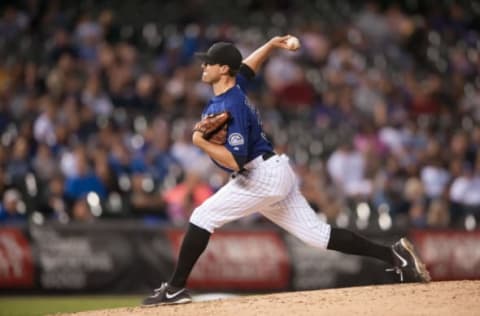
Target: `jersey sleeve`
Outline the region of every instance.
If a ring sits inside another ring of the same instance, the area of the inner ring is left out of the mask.
[[[249,83],[255,76],[255,72],[247,65],[243,63],[242,63],[240,67],[239,71],[236,77],[236,79],[237,83],[243,92],[246,92],[248,88]]]
[[[231,119],[228,126],[228,131],[227,140],[224,146],[237,158],[246,157],[248,153],[249,120],[247,110],[248,108],[242,104],[236,104],[234,103],[246,102],[241,98],[236,98],[227,103],[226,107],[231,115]]]

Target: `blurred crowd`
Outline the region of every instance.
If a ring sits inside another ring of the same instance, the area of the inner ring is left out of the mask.
[[[279,153],[287,153],[299,175],[301,188],[314,209],[326,220],[340,226],[355,225],[360,229],[371,227],[386,229],[396,225],[411,228],[475,228],[480,216],[480,7],[476,2],[443,1],[420,5],[415,1],[265,1],[235,1],[228,11],[221,2],[193,0],[184,3],[147,1],[135,5],[105,1],[87,2],[24,0],[0,5],[0,223],[94,221],[103,218],[131,218],[182,225],[187,221],[192,210],[228,180],[228,175],[214,166],[208,157],[191,144],[191,129],[212,93],[210,87],[200,82],[201,68],[193,53],[206,50],[214,41],[226,40],[235,42],[245,57],[272,36],[290,33],[299,37],[303,45],[299,52],[276,51],[250,86],[249,96],[261,113],[265,130]]]

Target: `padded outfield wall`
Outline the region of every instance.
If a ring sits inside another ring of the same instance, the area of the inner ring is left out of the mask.
[[[33,225],[0,228],[0,293],[134,293],[147,292],[168,278],[173,270],[184,230],[174,227],[145,225],[139,222],[108,221],[96,223],[63,225],[59,224]],[[256,292],[332,288],[361,285],[395,283],[395,274],[383,272],[387,266],[382,262],[372,259],[346,255],[333,251],[318,250],[304,244],[289,234],[270,226],[256,229],[221,229],[212,236],[210,244],[193,271],[188,285],[191,289],[199,291],[231,291]],[[403,235],[409,235],[430,270],[434,280],[480,279],[480,231],[471,232],[459,231],[419,231],[387,233],[363,231],[361,233],[379,242],[390,243]]]

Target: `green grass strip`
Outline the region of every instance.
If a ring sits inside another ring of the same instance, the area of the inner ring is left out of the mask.
[[[142,297],[138,296],[20,296],[5,296],[0,298],[0,316],[41,316],[49,314],[104,309],[120,307],[128,307],[139,306]]]

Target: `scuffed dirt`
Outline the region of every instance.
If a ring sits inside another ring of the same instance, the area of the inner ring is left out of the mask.
[[[434,282],[427,284],[405,284],[359,287],[299,292],[293,292],[265,295],[261,295],[202,302],[195,302],[190,304],[173,306],[163,306],[152,308],[123,308],[75,313],[61,315],[80,316],[127,316],[174,315],[194,316],[229,315],[290,315],[298,316],[309,315],[435,315],[439,316],[462,315],[480,315],[480,281],[452,281],[450,282]]]

